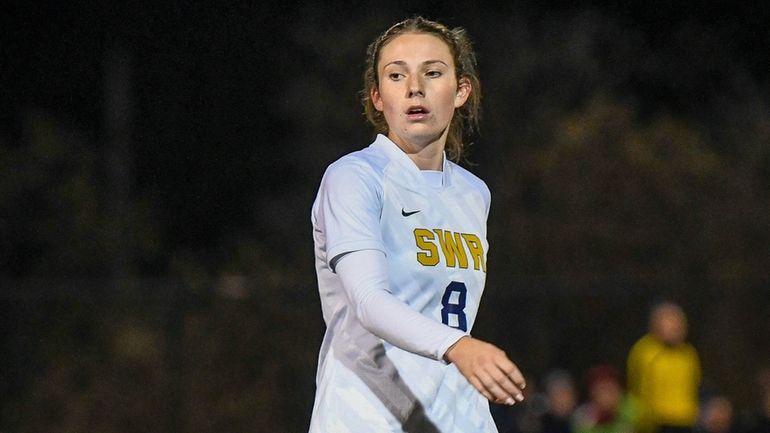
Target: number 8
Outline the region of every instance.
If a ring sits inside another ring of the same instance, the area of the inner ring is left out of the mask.
[[[442,323],[448,326],[467,332],[467,323],[465,311],[467,288],[463,282],[452,281],[446,288],[441,302],[443,307],[441,308]],[[450,315],[455,315],[457,320],[455,325],[450,323]],[[457,297],[453,301],[452,296],[453,293],[458,293]]]

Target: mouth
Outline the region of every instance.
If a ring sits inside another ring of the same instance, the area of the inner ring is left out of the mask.
[[[430,113],[428,109],[420,105],[415,105],[417,106],[412,106],[407,109],[405,114],[406,114],[407,119],[414,121],[422,120],[427,118]]]

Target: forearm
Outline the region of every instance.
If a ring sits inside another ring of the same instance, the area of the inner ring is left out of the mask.
[[[410,352],[441,361],[449,347],[466,334],[421,314],[388,292],[389,283],[386,258],[383,252],[376,250],[362,250],[346,254],[337,262],[336,271],[341,279],[351,305],[358,319],[367,330],[397,347]]]

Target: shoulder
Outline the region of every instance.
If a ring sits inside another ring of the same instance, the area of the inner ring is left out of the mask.
[[[377,214],[382,204],[383,190],[383,160],[371,146],[364,149],[347,154],[332,162],[326,169],[321,180],[311,211],[311,218],[313,224],[338,218],[358,218],[350,215]]]
[[[463,167],[453,162],[449,161],[449,166],[452,171],[452,182],[458,184],[462,187],[478,191],[483,196],[486,203],[490,203],[491,194],[487,184],[482,179]]]
[[[593,407],[590,403],[583,403],[575,409],[571,417],[572,429],[579,433],[591,432],[591,426],[596,424],[594,413],[595,411]]]
[[[656,352],[662,348],[662,346],[655,337],[649,334],[646,334],[637,341],[632,347],[630,352],[632,357],[648,356],[652,352]]]
[[[341,214],[347,211],[358,213],[364,210],[375,212],[381,207],[383,196],[383,172],[387,163],[377,151],[370,146],[364,149],[347,154],[330,164],[324,172],[312,209],[312,216],[314,220],[323,218],[329,212]]]
[[[683,352],[689,357],[693,359],[698,359],[697,349],[692,344],[688,342],[684,342],[682,345]]]
[[[388,163],[387,156],[370,145],[369,147],[344,155],[329,165],[324,174],[323,183],[327,184],[354,185],[360,185],[360,183],[373,184],[381,183],[384,171]]]
[[[643,347],[658,347],[662,345],[658,339],[653,335],[648,333],[641,337],[637,343],[638,346]]]
[[[468,170],[461,166],[453,162],[449,161],[448,163],[451,169],[454,180],[459,180],[466,183],[475,188],[482,190],[488,191],[488,188],[485,182],[480,178]]]

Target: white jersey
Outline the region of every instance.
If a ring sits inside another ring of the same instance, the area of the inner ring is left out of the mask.
[[[485,282],[487,253],[486,224],[490,201],[489,191],[484,182],[466,170],[444,158],[442,188],[433,189],[412,160],[385,136],[379,135],[369,147],[345,156],[329,166],[322,181],[312,212],[316,267],[323,314],[327,327],[319,356],[316,396],[310,428],[311,433],[358,433],[369,432],[442,433],[497,432],[486,399],[468,383],[455,367],[441,360],[446,347],[439,344],[410,352],[397,347],[366,330],[356,316],[339,278],[334,272],[335,260],[349,252],[368,249],[381,250],[387,257],[390,293],[416,311],[446,325],[448,331],[469,333],[475,320]]]

